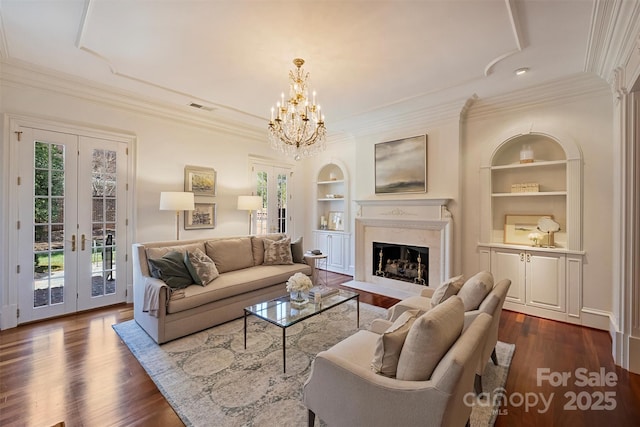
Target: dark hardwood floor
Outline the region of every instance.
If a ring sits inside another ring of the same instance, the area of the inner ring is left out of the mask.
[[[0,426],[51,426],[62,421],[68,426],[183,426],[181,421],[125,345],[119,339],[110,325],[132,319],[133,313],[131,304],[112,307],[26,325],[0,332]],[[610,340],[606,332],[564,324],[505,311],[501,318],[499,340],[516,344],[516,350],[506,387],[507,404],[497,418],[496,426],[534,426],[545,425],[568,426],[640,426],[640,377],[615,367],[610,352]],[[589,372],[614,372],[618,378],[616,387],[580,387],[576,385],[574,373],[577,368],[584,368]],[[582,405],[599,399],[595,392],[608,392],[616,406],[611,410],[568,411],[562,408],[568,403],[567,392],[581,396],[576,403]],[[572,372],[567,387],[551,387],[548,382],[538,387],[536,380],[537,367],[549,368],[550,372]],[[532,398],[532,393],[543,394],[546,400],[554,392],[550,408],[542,413],[542,403],[528,409],[518,405],[517,395]],[[396,303],[395,299],[360,291],[361,301],[387,308]],[[329,285],[339,286],[351,277],[329,273]]]

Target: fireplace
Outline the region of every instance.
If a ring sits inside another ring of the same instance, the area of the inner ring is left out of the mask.
[[[399,298],[420,294],[425,286],[436,287],[450,276],[452,260],[452,237],[453,219],[446,206],[450,199],[375,199],[375,200],[357,200],[358,208],[355,221],[355,272],[353,282],[350,286]],[[421,255],[421,262],[424,266],[423,276],[425,284],[417,284],[412,281],[396,280],[381,274],[375,275],[379,265],[379,249],[374,249],[374,242],[379,243],[400,245],[417,248],[428,248],[428,256]]]
[[[429,265],[429,249],[428,247],[379,242],[373,242],[373,258],[372,262],[373,270],[373,274],[379,277],[384,277],[389,279],[398,280],[424,286],[428,286],[428,271],[426,267]]]

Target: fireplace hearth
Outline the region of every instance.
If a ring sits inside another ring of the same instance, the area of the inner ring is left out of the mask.
[[[372,264],[374,270],[372,274],[379,277],[413,283],[419,285],[428,286],[429,247],[407,245],[379,242],[372,242],[373,248],[372,254],[374,258]]]

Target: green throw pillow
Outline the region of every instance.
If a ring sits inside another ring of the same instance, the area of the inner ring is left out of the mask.
[[[291,243],[291,250],[292,258],[294,263],[304,263],[303,237],[301,236],[296,240],[292,242]]]
[[[188,270],[183,260],[184,259],[184,255],[176,251],[171,251],[164,255],[160,258],[148,260],[152,277],[162,279],[169,287],[176,289],[184,288],[192,284],[193,284],[193,279]]]

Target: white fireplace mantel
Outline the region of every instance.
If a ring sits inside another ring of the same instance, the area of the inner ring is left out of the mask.
[[[429,261],[429,286],[438,286],[450,274],[452,257],[452,214],[447,210],[448,198],[416,199],[389,199],[356,200],[358,208],[355,220],[355,281],[365,282],[373,286],[390,287],[406,287],[405,291],[413,292],[400,282],[378,277],[372,274],[372,240],[382,241],[390,243],[424,246],[430,248]]]

